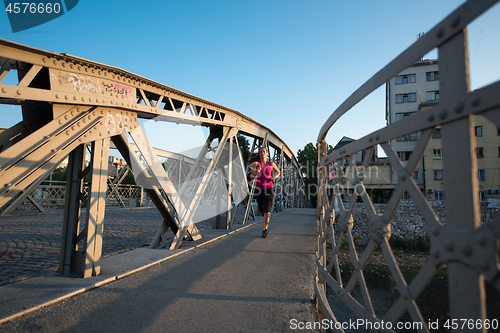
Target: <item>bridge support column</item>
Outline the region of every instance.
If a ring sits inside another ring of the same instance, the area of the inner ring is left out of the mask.
[[[63,226],[59,272],[61,275],[83,277],[96,276],[100,274],[100,260],[102,252],[102,240],[103,226],[102,222],[104,218],[107,183],[107,163],[109,151],[109,139],[95,141],[91,143],[91,160],[89,166],[85,167],[86,144],[81,144],[69,154],[68,173],[66,187],[66,199]],[[83,184],[84,178],[89,173],[88,195],[85,197]],[[82,202],[86,208],[86,213],[82,221],[81,208]]]

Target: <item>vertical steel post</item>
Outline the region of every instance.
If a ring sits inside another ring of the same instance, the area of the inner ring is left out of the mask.
[[[469,115],[468,117],[454,122],[442,125],[442,133],[443,151],[446,155],[443,163],[446,197],[445,204],[447,225],[453,228],[464,230],[480,227],[479,194],[479,187],[477,173],[476,147],[474,135],[474,115]],[[486,316],[484,281],[484,276],[479,274],[472,268],[457,262],[450,262],[448,265],[450,320],[461,319],[485,320]],[[450,99],[457,95],[469,93],[469,82],[468,53],[467,44],[467,33],[465,29],[445,44],[439,47],[440,61],[440,93],[443,100]],[[482,329],[474,328],[470,332],[483,332]],[[459,244],[460,248],[467,244]]]
[[[110,139],[104,139],[92,142],[91,177],[89,187],[89,197],[87,211],[87,218],[86,250],[85,248],[86,256],[85,265],[83,277],[96,276],[100,274],[100,261],[102,253],[103,223],[105,212],[107,183],[108,159],[110,144]]]
[[[83,182],[82,171],[84,166],[85,156],[85,144],[81,144],[69,154],[69,160],[67,172],[66,191],[65,206],[63,222],[63,229],[61,243],[59,274],[67,276],[73,273],[80,274],[82,273],[75,264],[77,257],[82,257],[82,253],[77,253],[77,244],[75,240],[79,231],[80,225],[80,215],[81,213],[80,202],[83,197],[82,191],[83,187]],[[77,259],[82,261],[82,258]]]

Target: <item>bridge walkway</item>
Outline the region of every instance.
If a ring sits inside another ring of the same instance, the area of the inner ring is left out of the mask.
[[[84,279],[74,279],[59,277],[54,273],[0,287],[0,296],[4,301],[0,306],[0,320],[8,316],[7,311],[21,310],[9,315],[11,319],[0,325],[0,332],[26,332],[30,331],[61,332],[105,331],[110,332],[272,332],[291,331],[290,322],[293,318],[300,322],[317,320],[313,297],[313,286],[315,271],[314,258],[316,227],[315,212],[311,209],[295,209],[272,216],[268,239],[261,238],[262,221],[234,230],[225,231],[208,229],[199,242],[184,242],[181,249],[171,251],[138,249],[103,259],[101,276]],[[35,306],[33,300],[39,293],[45,293],[39,299],[44,301]],[[41,307],[51,303],[58,304]]]

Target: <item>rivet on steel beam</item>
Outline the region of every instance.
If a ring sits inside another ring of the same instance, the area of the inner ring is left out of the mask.
[[[57,61],[55,59],[53,62],[54,65],[57,65]]]
[[[55,96],[58,100],[60,98],[59,95],[60,94],[56,94]]]
[[[61,65],[63,66],[61,67],[66,67],[66,65],[63,61]]]
[[[102,133],[100,131],[99,136],[102,136]]]
[[[473,253],[473,249],[471,244],[467,242],[462,245],[462,253],[467,256],[471,256]]]
[[[66,133],[69,137],[70,134],[70,131],[68,131],[70,130],[66,131]]]
[[[107,76],[107,72],[104,72],[104,76]]]
[[[77,99],[77,96],[73,96],[74,101],[78,100]]]
[[[7,89],[6,88],[2,88],[2,92],[5,93],[7,92]]]
[[[44,57],[43,59],[42,57],[42,62],[46,63],[47,61],[48,60]]]
[[[73,112],[75,111],[71,111],[71,116],[74,116],[75,113]]]
[[[68,96],[66,95],[65,94],[65,99],[68,100]]]
[[[73,69],[74,68],[73,64],[70,64],[70,68]]]
[[[444,31],[444,27],[443,27],[439,28],[439,29],[436,34],[437,38],[439,38],[439,39],[443,37],[445,29]]]
[[[9,183],[4,184],[5,187],[9,187],[13,184]]]
[[[80,122],[77,122],[77,126],[80,127],[81,127],[81,126]]]
[[[454,28],[455,28],[459,25],[460,21],[460,17],[455,17],[452,22],[451,27]]]
[[[87,118],[90,120],[91,120],[91,115],[89,114]]]
[[[19,90],[17,90],[17,95],[21,95],[21,91]]]
[[[79,138],[79,142],[82,142],[82,138]]]
[[[454,244],[453,240],[452,240],[448,238],[444,242],[445,248],[450,252],[452,252],[454,249]]]
[[[81,66],[78,66],[77,70],[78,68],[78,71],[81,71],[82,67],[81,69]]]
[[[441,120],[444,120],[447,116],[447,110],[445,109],[441,109],[443,110],[439,111],[438,116]]]
[[[475,107],[479,106],[480,102],[480,97],[477,96],[475,97],[471,100],[471,104],[474,108]]]
[[[85,68],[85,72],[88,72],[88,68],[86,66]]]
[[[375,140],[378,141],[380,140],[380,136],[378,133],[375,137]]]
[[[487,245],[487,239],[486,235],[482,234],[480,234],[477,236],[477,240],[479,244],[479,245],[483,246],[483,247]]]
[[[89,96],[89,100],[88,98],[89,102],[92,102],[92,100]]]
[[[373,137],[371,135],[368,139],[369,142],[371,143],[373,141]]]
[[[68,115],[66,115],[68,114],[64,115],[64,119],[67,120],[68,119]]]
[[[433,113],[429,113],[427,117],[427,119],[430,123],[431,122],[434,120],[434,115]]]
[[[81,100],[84,101],[85,100],[84,97],[81,97]]]
[[[479,267],[484,271],[488,271],[489,269],[489,265],[488,261],[484,260],[483,260],[479,263]]]
[[[57,149],[55,148],[53,149],[51,149],[51,151],[52,153],[57,152]]]
[[[434,248],[431,252],[431,254],[434,256],[432,257],[439,258],[440,255],[439,250],[435,249]]]
[[[109,133],[107,134],[111,134],[111,131],[110,130],[106,131]]]
[[[82,118],[83,123],[86,123],[86,119],[84,118]]]
[[[438,236],[439,234],[439,227],[433,227],[432,229],[432,233],[434,236]]]
[[[59,122],[59,124],[62,124],[62,119],[60,119]]]
[[[71,126],[71,130],[74,131],[74,126]]]

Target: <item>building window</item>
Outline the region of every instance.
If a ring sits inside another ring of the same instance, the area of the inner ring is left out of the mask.
[[[497,126],[497,136],[500,136],[500,127]]]
[[[475,129],[476,136],[479,137],[483,136],[482,130],[482,126],[476,126]]]
[[[416,81],[416,75],[414,74],[406,74],[404,75],[399,75],[395,77],[395,84],[400,84],[415,83]]]
[[[420,170],[416,169],[413,174],[413,179],[415,180],[419,180],[419,171]]]
[[[405,191],[402,197],[402,200],[411,200],[411,195],[407,192],[409,191]]]
[[[405,94],[396,94],[396,98],[395,102],[397,103],[401,103],[416,102],[416,93],[409,93]]]
[[[434,192],[435,196],[435,200],[443,201],[444,199],[444,192],[442,191],[436,191]]]
[[[408,117],[412,116],[416,114],[416,112],[406,112],[402,113],[396,113],[396,121],[400,121],[406,118],[410,118]]]
[[[442,149],[433,149],[433,159],[442,159]]]
[[[433,133],[433,138],[441,138],[441,128],[436,128]]]
[[[418,139],[418,135],[417,133],[413,133],[413,134],[408,135],[398,138],[397,141],[417,141]],[[416,112],[406,112],[402,113],[396,113],[396,121],[400,121],[416,114]]]
[[[443,170],[434,170],[434,180],[443,180]]]
[[[478,179],[481,180],[485,180],[485,170],[483,169],[479,169],[478,172]]]
[[[418,135],[417,133],[412,133],[414,134],[407,135],[399,138],[395,141],[401,142],[406,141],[417,141],[418,139]]]
[[[482,191],[480,193],[479,191],[479,196],[480,202],[485,202],[486,200],[486,192]]]
[[[499,154],[498,155],[500,159],[500,147],[498,147],[498,150]]]
[[[439,97],[439,91],[428,91],[427,94],[427,100],[429,101],[433,101],[441,99]]]
[[[408,160],[411,154],[411,151],[399,151],[401,152],[397,152],[398,156],[401,161],[405,161]]]
[[[439,71],[436,71],[432,72],[426,72],[426,81],[434,81],[439,80]]]
[[[483,147],[478,147],[477,149],[476,147],[477,153],[477,158],[484,158],[483,149]]]

